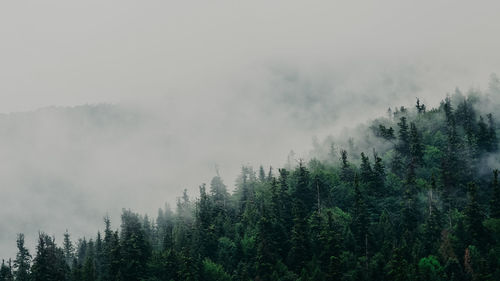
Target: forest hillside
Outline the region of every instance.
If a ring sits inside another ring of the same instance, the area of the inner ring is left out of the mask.
[[[466,96],[458,90],[433,107],[418,101],[414,105],[389,109],[387,116],[376,119],[358,129],[357,137],[347,138],[316,147],[311,160],[292,159],[285,168],[243,166],[234,191],[229,189],[219,175],[199,187],[199,194],[193,199],[185,192],[180,196],[174,209],[162,208],[154,218],[123,209],[120,229],[112,229],[109,217],[104,218],[104,230],[91,237],[75,238],[67,232],[61,242],[41,231],[36,249],[31,251],[25,246],[23,233],[17,236],[17,256],[3,260],[0,271],[0,280],[58,280],[124,280],[128,281],[153,280],[396,280],[500,280],[500,184],[498,178],[498,125],[495,119],[497,106],[492,95],[470,93]]]

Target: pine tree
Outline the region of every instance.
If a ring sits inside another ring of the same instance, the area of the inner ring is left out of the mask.
[[[346,150],[341,150],[341,176],[340,174],[341,179],[345,182],[350,182],[353,180],[353,176],[354,174],[352,169],[348,160],[348,154]]]
[[[441,234],[442,227],[441,226],[441,214],[439,210],[436,206],[436,203],[434,199],[434,194],[437,190],[436,181],[433,175],[431,179],[431,186],[428,192],[428,204],[429,208],[424,226],[424,245],[425,255],[429,255],[436,252],[437,245],[437,241],[439,241]]]
[[[442,174],[441,174],[444,191],[443,189],[443,193],[444,209],[447,213],[453,206],[452,205],[453,201],[451,197],[455,189],[457,189],[459,180],[462,178],[459,174],[460,169],[459,156],[458,154],[459,142],[455,124],[452,118],[447,127],[447,143],[442,160],[441,167]]]
[[[494,152],[498,150],[498,139],[496,133],[496,127],[493,116],[490,112],[488,115],[487,113],[488,125],[489,147],[489,150],[487,151]]]
[[[398,135],[399,139],[399,140],[398,147],[397,145],[398,150],[402,155],[407,156],[409,152],[410,136],[408,129],[407,118],[403,116],[403,117],[400,118],[400,122],[398,123],[399,129]]]
[[[388,280],[401,281],[405,281],[410,280],[411,273],[410,266],[404,257],[402,248],[395,248],[391,258],[385,267],[386,273]]]
[[[8,263],[7,265],[3,259],[0,268],[0,281],[13,281],[12,269],[11,266],[10,267]]]
[[[368,256],[368,231],[369,219],[367,210],[365,200],[360,190],[358,181],[356,176],[354,184],[354,200],[353,219],[351,228],[353,232],[356,242],[356,250],[358,254]]]
[[[266,177],[264,169],[262,165],[260,165],[259,170],[259,181],[262,183],[266,182]]]
[[[221,176],[215,176],[212,180],[210,186],[210,193],[211,197],[214,202],[218,212],[221,212],[226,209],[226,204],[227,206],[228,200],[229,194],[228,194],[226,185],[225,185],[220,177]],[[218,215],[218,213],[217,213],[213,215]]]
[[[294,216],[294,223],[290,239],[291,247],[288,257],[288,263],[291,269],[298,273],[303,269],[309,259],[310,255],[309,246],[308,228],[308,224],[305,218],[305,207],[302,202],[297,202],[294,206],[293,210]]]
[[[413,162],[410,162],[408,169],[406,178],[405,183],[405,188],[403,196],[403,207],[401,211],[401,216],[402,220],[401,225],[401,233],[408,236],[407,239],[409,239],[408,243],[413,243],[415,236],[414,234],[417,227],[418,211],[416,207],[416,198],[417,192],[416,185],[415,168]]]
[[[381,197],[385,194],[385,176],[386,178],[385,168],[381,158],[378,155],[374,150],[374,163],[375,161],[373,168],[373,184],[375,191],[376,196]]]
[[[120,272],[125,280],[138,281],[145,277],[146,269],[146,263],[151,254],[151,251],[149,243],[145,238],[145,234],[138,215],[133,213],[129,210],[123,210],[122,219],[120,241],[121,257],[123,262],[120,268]]]
[[[498,176],[499,172],[498,168],[493,171],[494,178],[493,176],[492,189],[492,198],[490,202],[490,217],[493,218],[500,219],[500,185],[498,181]]]
[[[88,243],[87,248],[88,248],[84,263],[83,262],[82,273],[82,281],[93,281],[97,280],[97,277],[95,263],[95,250],[94,243],[91,238]]]
[[[32,281],[59,281],[66,280],[69,270],[65,260],[63,250],[57,247],[53,238],[43,233],[39,233],[39,241],[37,247],[37,253],[33,261],[32,270]]]
[[[410,153],[413,163],[417,164],[419,165],[423,163],[423,157],[424,153],[423,151],[423,147],[420,135],[416,127],[415,123],[411,122],[413,123],[410,123],[410,136],[409,145]]]
[[[312,192],[310,184],[310,176],[309,172],[301,160],[297,169],[294,174],[296,177],[296,183],[292,192],[293,197],[296,199],[295,202],[296,203],[300,202],[304,209],[304,214],[303,212],[304,217],[312,211],[315,204],[314,196],[315,192]]]
[[[421,104],[419,99],[417,98],[416,106],[418,114],[421,114],[425,113],[426,109],[426,108],[425,104]]]
[[[273,237],[275,228],[265,208],[264,207],[261,217],[257,226],[257,252],[256,256],[257,264],[257,276],[258,280],[271,280],[272,270],[274,264],[277,259],[277,251],[278,241],[275,239],[279,237]]]
[[[30,268],[31,256],[28,250],[25,246],[24,238],[24,234],[19,234],[17,240],[17,247],[18,251],[16,255],[16,259],[14,261],[14,274],[16,281],[30,281]]]
[[[361,158],[360,175],[361,181],[371,188],[373,183],[373,179],[374,177],[372,168],[368,157],[362,152],[361,154]]]
[[[213,223],[213,208],[212,203],[209,197],[206,193],[205,185],[200,185],[200,198],[197,205],[196,223],[198,230],[198,247],[199,251],[202,256],[207,257],[214,259],[215,252],[217,245],[217,238],[215,234],[215,226]]]
[[[66,263],[70,266],[72,265],[72,262],[74,258],[74,247],[71,241],[70,236],[70,235],[66,229],[66,232],[64,233],[63,248],[64,255]]]
[[[484,228],[482,223],[483,219],[483,214],[481,210],[478,202],[477,193],[477,187],[475,183],[471,182],[468,186],[468,202],[465,211],[465,226],[467,233],[467,239],[466,243],[469,245],[483,246],[483,242],[485,238],[485,233]]]
[[[293,215],[293,226],[290,239],[291,247],[288,257],[288,265],[297,273],[299,273],[309,259],[310,254],[309,249],[308,224],[306,219],[308,213],[312,207],[311,196],[309,188],[309,174],[304,165],[300,161],[298,169],[297,182],[293,195],[293,207],[292,211]]]
[[[477,124],[478,128],[477,137],[477,142],[478,148],[482,151],[490,151],[490,137],[487,125],[484,121],[483,117],[481,115]]]

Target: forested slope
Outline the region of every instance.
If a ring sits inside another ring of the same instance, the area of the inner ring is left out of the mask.
[[[179,198],[175,211],[161,208],[154,219],[127,210],[123,211],[120,230],[111,229],[109,219],[105,218],[104,231],[95,236],[74,240],[68,235],[58,246],[51,236],[41,232],[36,250],[31,256],[25,247],[22,233],[18,238],[19,253],[12,261],[5,260],[0,271],[0,280],[281,280],[500,280],[500,186],[495,162],[498,149],[497,127],[489,98],[478,95],[456,95],[444,99],[438,107],[430,108],[418,101],[415,107],[391,109],[388,116],[371,122],[363,133],[373,140],[372,145],[364,140],[351,139],[347,145],[335,147],[326,155],[282,169],[243,167],[234,191],[230,193],[219,175],[215,176],[209,185],[201,185],[196,200],[191,200],[186,192]]]

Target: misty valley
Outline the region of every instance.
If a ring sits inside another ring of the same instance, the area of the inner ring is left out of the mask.
[[[500,162],[497,114],[499,110],[500,81],[492,74],[489,89],[484,92],[471,90],[465,95],[458,89],[433,107],[417,99],[416,104],[388,109],[387,115],[360,125],[346,135],[334,136],[316,144],[309,160],[290,158],[285,167],[242,166],[233,191],[227,187],[218,171],[209,183],[199,185],[199,194],[191,195],[185,190],[172,208],[167,205],[154,217],[137,213],[124,206],[118,228],[113,228],[111,222],[116,219],[105,215],[102,226],[95,225],[95,235],[87,237],[76,237],[66,230],[61,241],[43,231],[39,233],[35,248],[31,249],[26,245],[24,234],[17,234],[17,256],[4,258],[0,270],[0,280],[67,281],[114,280],[134,281],[145,280],[199,280],[210,281],[233,280],[416,280],[500,280],[500,185],[498,177]]]

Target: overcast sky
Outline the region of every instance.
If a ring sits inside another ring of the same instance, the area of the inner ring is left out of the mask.
[[[38,229],[59,235],[67,228],[76,236],[93,234],[101,225],[102,216],[109,211],[117,220],[121,207],[152,214],[165,202],[173,202],[185,187],[195,194],[198,184],[209,181],[217,165],[227,184],[231,187],[242,164],[281,166],[290,150],[306,154],[314,136],[322,138],[343,128],[383,114],[388,106],[411,105],[417,96],[435,106],[443,96],[456,88],[487,88],[488,74],[500,71],[500,4],[496,1],[417,1],[369,1],[358,4],[354,1],[263,1],[231,2],[207,1],[203,3],[164,1],[90,1],[1,1],[0,6],[0,106],[2,131],[0,176],[0,257],[13,256],[16,232],[24,232],[33,242]],[[49,106],[73,106],[102,103],[113,104],[111,117],[104,115],[106,125],[93,127],[88,111],[68,119],[67,112],[48,113],[37,109]],[[129,116],[135,122],[126,125]]]

